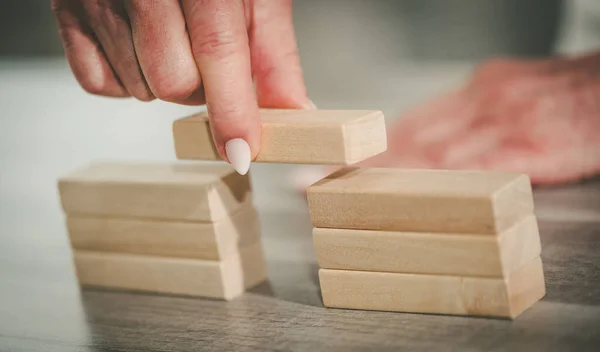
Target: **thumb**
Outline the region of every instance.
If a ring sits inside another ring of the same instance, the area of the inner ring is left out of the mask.
[[[308,97],[298,53],[298,49],[294,31],[291,0],[255,0],[251,12],[252,18],[250,32],[252,67],[256,86],[256,90],[259,106],[266,108],[298,108],[311,109],[315,107]]]

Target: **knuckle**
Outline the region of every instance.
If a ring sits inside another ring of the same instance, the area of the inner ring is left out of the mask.
[[[229,9],[235,6],[241,2],[238,0],[195,0],[190,2],[192,12],[199,11],[203,11],[207,9],[218,11],[224,9]],[[140,0],[145,1],[147,0]]]
[[[236,40],[236,36],[233,30],[229,28],[224,27],[214,29],[198,30],[202,34],[197,36],[194,48],[194,54],[197,56],[209,56],[218,58],[222,58],[230,56],[240,51],[241,49],[240,43]]]
[[[105,2],[101,0],[89,0],[83,2],[83,7],[88,16],[90,20],[93,20],[103,15],[103,13],[106,9],[107,7]]]
[[[166,84],[160,82],[153,88],[153,92],[156,97],[161,100],[166,101],[172,102],[184,100],[194,93],[199,87],[199,84],[191,81],[177,80],[169,80],[170,82]]]
[[[84,5],[88,20],[91,27],[97,29],[101,27],[105,28],[110,31],[114,31],[120,29],[125,25],[129,28],[129,22],[126,15],[124,7],[119,6],[119,2],[108,0],[92,0],[84,2]]]

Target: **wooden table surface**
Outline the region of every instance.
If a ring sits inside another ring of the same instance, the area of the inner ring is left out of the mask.
[[[302,198],[290,190],[286,165],[254,165],[252,170],[263,231],[263,240],[270,280],[231,302],[126,292],[79,289],[75,278],[67,236],[56,192],[56,177],[93,159],[173,160],[171,121],[194,110],[158,103],[145,104],[91,97],[81,92],[63,61],[55,65],[11,62],[0,64],[0,102],[3,116],[0,120],[0,351],[314,351],[409,350],[442,351],[600,351],[600,179],[580,184],[535,190],[535,204],[540,226],[547,296],[514,321],[496,319],[329,309],[322,307],[308,212]],[[448,86],[459,74],[452,68],[414,70],[406,67],[394,82],[375,75],[372,83],[389,82],[389,89],[372,100],[346,105],[333,101],[317,104],[323,108],[348,107],[398,106],[395,97],[424,96],[439,88],[441,80]]]
[[[310,222],[307,211],[262,211],[261,217],[264,247],[268,263],[269,280],[232,302],[181,297],[78,288],[62,223],[46,218],[30,219],[23,210],[10,212],[14,216],[0,220],[11,225],[12,233],[4,234],[0,262],[0,351],[313,351],[406,350],[509,351],[597,351],[600,343],[600,180],[582,184],[534,191],[543,247],[542,251],[547,287],[547,296],[513,322],[499,319],[329,309],[322,307],[315,259],[311,241]],[[20,236],[23,231],[54,232],[65,238],[65,242],[50,244],[24,242]]]

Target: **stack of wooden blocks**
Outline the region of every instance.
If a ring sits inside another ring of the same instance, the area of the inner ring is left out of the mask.
[[[486,171],[411,170],[346,167],[315,183],[307,191],[324,305],[328,307],[406,312],[493,316],[515,318],[545,295],[540,239],[533,207],[531,183],[527,175]],[[227,164],[132,164],[98,163],[61,178],[59,185],[80,284],[86,285],[227,299],[235,298],[251,287],[266,279],[265,264],[261,248],[259,223],[252,202],[249,176],[240,176]],[[385,121],[381,111],[321,110],[316,111],[261,109],[263,135],[259,153],[253,162],[351,165],[383,152],[387,147]],[[177,159],[221,161],[210,132],[209,116],[204,112],[177,120],[172,126]]]
[[[229,300],[241,295],[244,291],[266,279],[266,267],[261,246],[259,220],[253,204],[249,175],[241,176],[228,164],[211,164],[109,163],[97,162],[71,173],[59,179],[59,190],[73,252],[76,272],[81,285],[130,290],[195,296]]]
[[[539,233],[534,213],[530,180],[526,175],[486,171],[459,171],[344,168],[317,182],[308,189],[308,199],[312,222],[314,243],[320,268],[319,275],[324,305],[328,307],[406,312],[490,316],[515,318],[545,295],[545,289]]]

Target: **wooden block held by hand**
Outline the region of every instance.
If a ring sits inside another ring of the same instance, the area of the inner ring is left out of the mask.
[[[533,212],[533,201],[531,184],[528,176],[524,174],[488,171],[420,170],[348,167],[337,171],[312,185],[307,190],[308,201],[313,227],[398,231],[485,234],[498,234],[508,229],[521,219]]]
[[[535,215],[530,215],[498,236],[435,233],[401,232],[320,228],[313,229],[313,237],[318,261],[320,268],[333,269],[442,275],[498,277],[506,277],[541,254],[539,232]]]
[[[202,221],[211,222],[219,220],[231,213],[252,202],[249,174],[241,176],[228,164],[138,163],[110,162],[97,162],[75,171],[59,179],[59,188],[62,207],[67,214],[145,218],[164,220]]]
[[[245,290],[258,284],[267,278],[266,267],[260,243],[241,249],[240,254],[221,261],[214,261],[178,258],[172,258],[116,253],[85,251],[80,250],[74,252],[74,258],[76,271],[80,285],[84,287],[97,287],[168,294],[185,295],[230,300],[242,294]]]
[[[353,309],[421,313],[502,317],[514,319],[544,296],[546,291],[542,263],[539,257],[529,262],[506,278],[491,278],[412,274],[320,269],[319,275],[324,305],[327,307]]]
[[[259,153],[254,162],[302,164],[335,164],[344,165],[358,162],[385,151],[387,147],[385,120],[382,112],[374,110],[309,110],[287,109],[261,109],[262,133],[262,142]],[[207,111],[175,121],[173,127],[176,154],[178,159],[222,160],[216,150],[211,133]]]
[[[169,221],[148,219],[79,215],[67,216],[66,222],[72,247],[77,250],[82,250],[152,255],[166,257],[176,257],[212,260],[219,260],[228,258],[237,254],[240,248],[256,243],[260,241],[260,226],[257,212],[253,206],[247,206],[229,216],[213,223],[207,223],[183,221]]]

